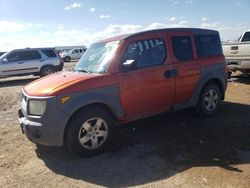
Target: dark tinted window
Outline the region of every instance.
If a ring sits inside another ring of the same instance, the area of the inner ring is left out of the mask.
[[[196,36],[196,45],[198,57],[207,57],[222,54],[222,50],[221,43],[219,36],[220,35],[204,35],[200,36]]]
[[[178,60],[183,61],[191,60],[193,57],[193,52],[191,38],[188,36],[179,36],[175,37],[172,37],[171,42],[172,40],[172,46],[174,53],[175,56]]]
[[[155,65],[158,65],[163,63],[165,58],[166,58],[166,51],[164,41],[161,39],[154,39],[150,40],[146,40],[134,42],[129,45],[123,57],[123,61],[125,62],[127,60],[136,60],[137,62],[137,68],[147,67]]]
[[[42,50],[43,53],[48,57],[56,57],[57,56],[55,52],[52,50]]]
[[[20,61],[20,52],[13,52],[6,57],[9,63],[10,62]]]
[[[82,53],[82,49],[79,49],[79,52]]]
[[[32,50],[28,51],[20,51],[20,59],[21,61],[28,60],[32,60],[41,59],[41,56],[39,52],[35,50]]]
[[[243,42],[248,41],[250,41],[250,32],[246,32],[243,37],[241,41]]]

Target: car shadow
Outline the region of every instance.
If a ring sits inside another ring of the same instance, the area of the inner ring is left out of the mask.
[[[248,84],[249,86],[250,82],[250,74],[239,74],[241,75],[233,76],[229,79],[229,82],[233,82],[238,83]]]
[[[70,155],[63,148],[41,146],[37,145],[36,153],[38,157],[44,161],[46,166],[57,174],[63,175],[74,179],[86,181],[97,185],[111,187],[123,187],[140,185],[168,178],[176,174],[193,167],[212,166],[217,166],[230,171],[241,173],[242,169],[235,167],[236,164],[246,164],[250,163],[250,120],[249,116],[250,110],[250,105],[224,102],[220,110],[215,116],[207,118],[202,118],[195,116],[192,110],[188,109],[180,112],[164,114],[136,121],[116,128],[116,133],[111,145],[105,153],[89,158],[81,158]]]
[[[1,87],[5,87],[20,86],[25,85],[39,78],[39,77],[32,76],[31,78],[29,75],[28,79],[26,76],[26,78],[18,77],[6,79],[0,79],[0,89]]]

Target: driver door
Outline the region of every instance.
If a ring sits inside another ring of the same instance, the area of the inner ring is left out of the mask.
[[[122,72],[119,76],[121,96],[121,102],[126,114],[126,119],[131,120],[141,118],[166,111],[167,111],[172,107],[173,103],[173,99],[175,87],[175,78],[169,74],[173,69],[167,54],[168,50],[165,43],[165,37],[164,33],[161,35],[157,34],[152,36],[152,34],[148,37],[138,40],[132,40],[128,41],[127,47],[123,55],[122,63],[128,60],[135,60],[137,67],[135,70],[130,70]]]
[[[13,52],[6,56],[6,61],[2,61],[1,64],[1,75],[4,76],[9,76],[18,74],[22,74],[23,72],[23,61],[21,61],[21,53],[19,51]]]

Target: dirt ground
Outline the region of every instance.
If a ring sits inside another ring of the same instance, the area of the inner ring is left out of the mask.
[[[0,187],[92,187],[96,186],[119,187],[137,186],[148,187],[198,187],[220,187],[245,188],[250,187],[250,77],[234,77],[229,84],[225,101],[217,115],[209,118],[199,118],[189,109],[175,113],[165,114],[137,121],[117,128],[115,137],[112,144],[105,153],[91,158],[80,158],[70,155],[63,148],[38,146],[28,141],[22,133],[18,124],[17,110],[19,106],[20,89],[25,85],[36,78],[30,77],[4,79],[0,80]],[[73,64],[69,64],[65,66],[69,69]]]

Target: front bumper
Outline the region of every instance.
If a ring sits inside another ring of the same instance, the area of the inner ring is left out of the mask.
[[[27,110],[28,102],[31,98],[34,99],[34,97],[30,97],[23,93],[26,96],[22,98],[21,106],[18,110],[19,119],[19,123],[23,134],[24,133],[25,133],[27,138],[33,142],[36,143],[49,146],[62,146],[63,144],[64,134],[64,130],[69,119],[68,115],[61,111],[58,107],[57,101],[56,97],[54,97],[46,98],[47,102],[47,106],[45,112],[42,116],[32,116],[28,114]]]

